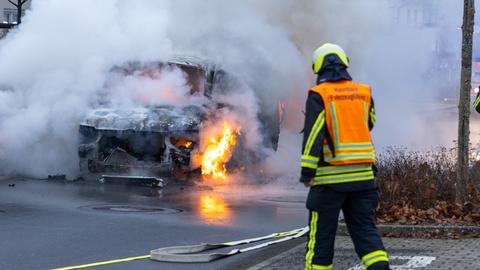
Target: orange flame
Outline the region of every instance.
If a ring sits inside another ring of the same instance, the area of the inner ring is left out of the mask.
[[[224,123],[222,134],[219,136],[210,136],[209,141],[201,158],[201,165],[202,175],[209,176],[214,179],[226,179],[227,175],[227,170],[225,165],[230,159],[232,155],[235,146],[237,142],[237,134],[239,134],[239,129],[234,130],[228,123]]]
[[[177,147],[183,147],[188,149],[192,146],[193,142],[191,140],[185,139],[177,139],[171,138],[171,143]]]

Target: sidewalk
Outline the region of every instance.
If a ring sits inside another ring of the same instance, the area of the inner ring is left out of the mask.
[[[458,270],[462,269],[475,270],[480,270],[480,239],[445,240],[439,239],[415,239],[393,238],[383,238],[386,247],[390,255],[392,268],[394,270],[438,269],[439,270]],[[278,255],[264,262],[250,268],[247,270],[303,270],[305,262],[305,244],[301,244],[284,253]],[[336,270],[360,270],[364,268],[359,265],[359,261],[356,256],[349,236],[337,236],[334,265]]]

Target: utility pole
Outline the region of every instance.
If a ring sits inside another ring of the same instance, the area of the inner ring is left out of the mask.
[[[455,200],[458,203],[464,204],[468,199],[469,173],[469,139],[470,131],[469,127],[470,115],[471,76],[472,74],[472,60],[473,40],[474,26],[475,0],[464,0],[464,12],[462,30],[463,37],[462,42],[461,80],[460,85],[459,111],[458,134],[457,171]]]
[[[21,22],[22,12],[23,8],[22,10],[23,5],[29,0],[17,0],[14,2],[15,0],[8,0],[8,2],[9,2],[17,8],[17,24],[20,24]]]

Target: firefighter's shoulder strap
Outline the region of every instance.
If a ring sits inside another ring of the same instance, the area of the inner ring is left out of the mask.
[[[369,86],[350,81],[343,81],[322,83],[312,88],[310,91],[320,94],[324,102],[325,106],[327,130],[333,141],[334,148],[333,151],[328,147],[324,147],[323,152],[325,161],[333,165],[364,164],[369,163],[373,163],[375,154],[368,125],[371,102],[371,91]]]

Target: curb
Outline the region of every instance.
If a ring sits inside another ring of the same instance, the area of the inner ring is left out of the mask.
[[[447,233],[457,233],[461,234],[470,233],[480,234],[480,226],[465,226],[443,225],[396,225],[398,224],[387,225],[381,224],[383,225],[377,225],[377,228],[380,234],[383,235],[391,233],[403,233],[426,232],[430,232],[435,231],[442,234]],[[337,235],[345,236],[349,236],[347,227],[345,223],[340,222],[338,226]]]

